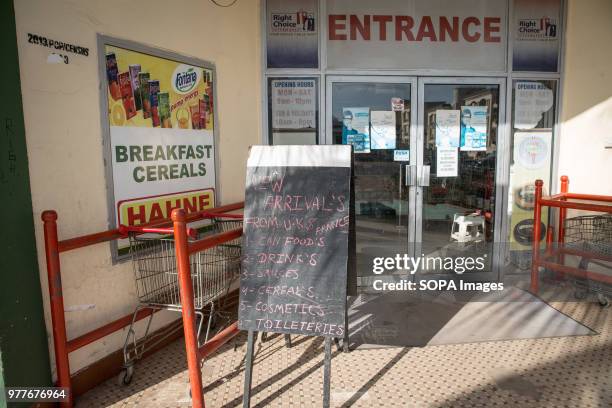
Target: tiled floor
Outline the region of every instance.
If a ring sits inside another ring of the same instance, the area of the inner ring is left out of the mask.
[[[552,303],[557,309],[597,331],[599,335],[504,341],[411,348],[390,348],[359,350],[343,353],[334,350],[332,366],[332,406],[354,407],[612,407],[612,308],[603,309],[595,303]],[[253,376],[252,407],[301,407],[322,406],[323,340],[319,338],[295,337],[293,349],[285,349],[282,336],[273,336],[257,350]],[[77,407],[184,407],[190,405],[183,341],[177,341],[152,357],[138,363],[132,385],[119,387],[116,380],[110,380],[78,399]],[[242,405],[243,372],[241,363],[246,351],[245,335],[238,337],[238,347],[235,352],[232,344],[226,345],[203,365],[205,399],[207,407],[237,407]]]

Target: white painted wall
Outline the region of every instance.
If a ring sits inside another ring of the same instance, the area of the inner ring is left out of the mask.
[[[259,0],[243,0],[228,8],[221,8],[206,0],[164,1],[160,0],[104,1],[90,0],[70,1],[20,0],[15,2],[21,80],[35,224],[50,350],[52,346],[47,283],[40,213],[46,209],[56,209],[59,214],[59,238],[63,239],[107,229],[107,208],[99,102],[100,80],[98,75],[96,34],[100,33],[142,43],[215,63],[217,68],[217,101],[220,135],[220,181],[222,204],[242,200],[247,149],[261,140]],[[112,266],[108,243],[63,254],[61,258],[65,308],[94,305],[91,309],[66,312],[68,338],[72,338],[132,312],[137,302],[131,264]],[[90,48],[90,55],[86,57],[69,54],[70,64],[48,64],[47,57],[52,50],[26,42],[28,32]],[[123,346],[125,332],[119,332],[70,355],[71,368],[73,373]],[[180,315],[170,314],[159,320],[156,327]]]
[[[612,0],[570,0],[568,6],[567,33],[562,103],[558,176],[569,175],[571,192],[612,195],[612,149],[604,149],[604,140],[612,136]]]

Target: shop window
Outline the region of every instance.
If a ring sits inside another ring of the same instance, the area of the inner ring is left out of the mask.
[[[531,254],[534,200],[534,184],[536,179],[542,179],[545,184],[545,195],[550,193],[552,160],[553,134],[555,121],[557,80],[536,80],[514,79],[513,84],[510,186],[508,212],[509,218],[510,262],[521,269],[527,269],[531,263]],[[543,209],[542,220],[548,220],[547,210]]]
[[[318,77],[275,77],[268,79],[268,127],[269,143],[276,145],[309,145],[318,143],[319,114],[318,101]]]

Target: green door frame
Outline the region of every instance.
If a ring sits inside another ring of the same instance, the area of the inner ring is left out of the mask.
[[[2,264],[0,271],[0,369],[0,380],[6,387],[19,386],[50,386],[52,382],[43,307],[35,238],[21,92],[14,8],[12,0],[0,2],[0,44],[5,60],[0,66],[0,76],[2,80],[3,95],[0,99],[0,187],[3,205],[0,239],[0,257]]]

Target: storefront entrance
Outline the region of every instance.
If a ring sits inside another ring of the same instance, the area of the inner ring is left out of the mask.
[[[369,76],[343,76],[328,76],[326,86],[326,143],[354,145],[355,155],[355,191],[358,285],[364,289],[371,288],[374,279],[390,281],[405,279],[408,272],[402,269],[388,270],[381,274],[373,273],[374,259],[405,254],[422,262],[411,280],[441,278],[461,272],[464,280],[487,281],[497,279],[501,245],[493,245],[500,242],[501,208],[503,178],[507,164],[505,155],[497,153],[505,146],[505,78],[468,78]],[[442,261],[446,258],[477,258],[481,262],[468,268],[455,264],[450,270]]]

